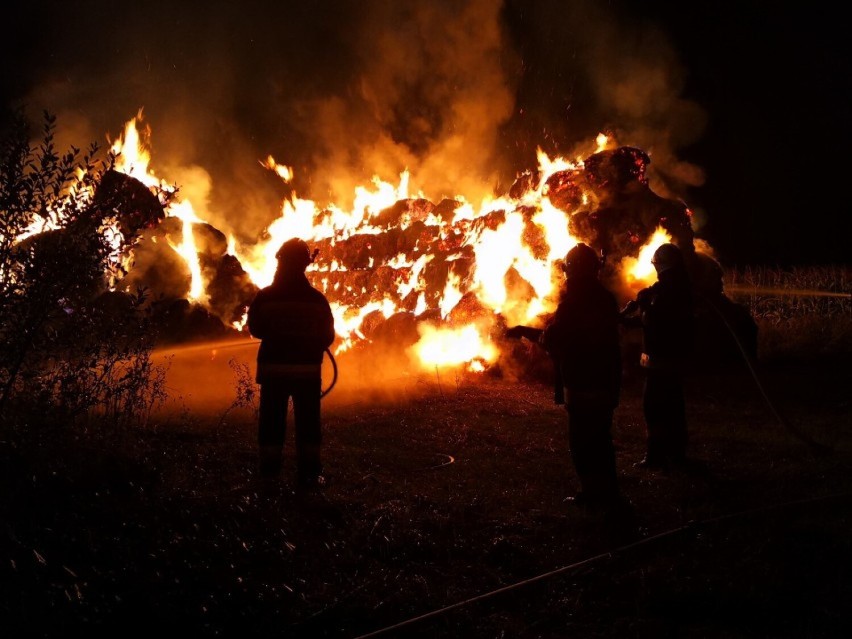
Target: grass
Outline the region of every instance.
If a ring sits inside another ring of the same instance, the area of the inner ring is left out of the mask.
[[[571,508],[563,500],[577,489],[567,451],[566,418],[545,384],[488,377],[402,375],[393,394],[375,398],[346,383],[347,362],[341,361],[342,381],[325,402],[324,457],[333,482],[319,495],[300,495],[293,490],[292,432],[288,436],[285,474],[269,483],[255,477],[255,421],[250,409],[191,411],[192,419],[163,415],[145,430],[105,438],[51,434],[3,443],[4,507],[3,623],[14,634],[53,636],[69,631],[146,633],[166,628],[212,637],[240,632],[250,636],[356,637],[598,555],[599,559],[545,580],[439,614],[385,636],[563,637],[678,636],[845,636],[852,620],[843,602],[849,600],[852,434],[850,430],[847,369],[776,364],[760,373],[785,416],[835,448],[831,455],[816,457],[774,419],[745,374],[690,380],[690,452],[698,463],[690,472],[650,473],[632,467],[643,455],[640,377],[629,373],[614,429],[622,488],[636,510],[639,528],[633,535]]]
[[[769,407],[747,369],[691,376],[687,385],[691,466],[683,471],[647,472],[633,466],[644,454],[640,372],[628,367],[613,430],[621,487],[636,512],[636,528],[627,529],[570,507],[564,499],[578,490],[568,452],[565,411],[553,404],[544,361],[515,366],[510,358],[490,375],[407,371],[394,356],[340,357],[340,381],[324,402],[324,459],[332,482],[314,495],[295,492],[292,428],[285,449],[285,472],[278,480],[262,481],[256,475],[256,404],[247,370],[254,350],[196,347],[168,357],[171,400],[141,428],[98,430],[93,423],[49,429],[20,423],[0,440],[0,576],[0,622],[7,636],[144,635],[167,630],[201,636],[357,637],[418,619],[379,636],[430,637],[848,637],[852,628],[852,540],[852,432],[848,338],[849,300],[804,301],[800,295],[752,294],[748,301],[759,322],[762,358],[754,370],[773,406]],[[778,282],[753,276],[753,288],[825,286],[796,280]],[[831,448],[830,454],[818,454],[785,425]],[[814,348],[819,330],[841,338]]]

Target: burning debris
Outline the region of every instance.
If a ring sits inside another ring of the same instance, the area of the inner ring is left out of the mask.
[[[253,246],[244,244],[196,216],[190,201],[181,199],[172,187],[173,201],[164,211],[149,189],[169,189],[147,169],[149,161],[132,120],[112,151],[117,154],[117,171],[110,174],[104,188],[125,190],[138,205],[122,218],[124,224],[145,226],[124,278],[115,285],[120,292],[143,288],[169,310],[165,338],[173,342],[195,334],[204,339],[243,331],[245,310],[259,288],[270,283],[275,266],[274,253],[283,241],[297,235],[317,249],[317,256],[307,273],[313,284],[324,292],[332,304],[339,336],[337,352],[378,342],[408,350],[425,369],[449,365],[481,370],[496,362],[501,353],[500,333],[507,324],[539,325],[555,307],[561,282],[558,264],[568,250],[582,240],[607,257],[603,277],[623,302],[655,278],[649,259],[658,245],[670,240],[682,248],[697,277],[709,271],[695,246],[690,211],[684,203],[657,195],[648,184],[649,155],[635,147],[615,146],[602,135],[596,152],[572,162],[539,153],[539,168],[518,178],[506,196],[482,202],[477,209],[462,196],[432,202],[422,194],[409,195],[407,172],[396,187],[374,178],[375,191],[360,189],[350,213],[331,205],[323,208],[292,193],[283,203],[281,215]],[[286,182],[292,179],[292,170],[268,158],[264,165]]]
[[[600,151],[585,159],[582,167],[556,173],[547,179],[548,195],[552,203],[562,210],[570,213],[569,226],[572,235],[583,238],[587,243],[618,261],[629,256],[635,257],[638,249],[646,244],[656,229],[661,228],[671,237],[673,242],[683,249],[692,248],[693,236],[690,212],[684,203],[659,196],[649,188],[646,172],[650,159],[642,150],[632,147],[621,147],[611,150]]]
[[[93,197],[92,207],[102,219],[112,217],[116,220],[117,230],[127,237],[131,237],[147,229],[155,227],[165,219],[166,215],[163,204],[153,192],[141,182],[126,174],[111,168],[105,172]]]

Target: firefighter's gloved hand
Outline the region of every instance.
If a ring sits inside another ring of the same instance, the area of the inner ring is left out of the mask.
[[[639,307],[638,301],[634,300],[628,302],[620,312],[620,315],[623,317],[630,315],[636,311]]]
[[[515,326],[508,328],[505,332],[505,337],[512,339],[519,339],[523,337],[525,333],[525,327],[521,326]]]
[[[638,301],[635,300],[628,303],[619,313],[619,323],[628,328],[633,328],[640,327],[642,323],[641,317],[636,313],[640,309],[640,305]]]
[[[526,326],[521,325],[512,327],[505,331],[505,336],[514,339],[526,338],[530,341],[535,342],[539,340],[543,333],[542,329],[533,328]]]

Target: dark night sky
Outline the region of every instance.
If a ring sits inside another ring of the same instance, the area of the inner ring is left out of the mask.
[[[850,80],[845,24],[826,3],[718,2],[487,0],[416,2],[368,1],[199,3],[148,2],[120,11],[104,0],[82,2],[45,0],[16,4],[0,25],[0,96],[5,104],[23,104],[34,120],[44,108],[57,115],[69,141],[81,146],[116,135],[141,106],[151,127],[155,171],[177,183],[200,171],[211,179],[204,218],[250,237],[275,217],[285,188],[257,162],[268,155],[295,168],[298,195],[333,199],[377,173],[390,180],[406,165],[434,200],[433,187],[468,194],[466,187],[505,188],[517,171],[535,164],[535,147],[567,153],[602,129],[616,131],[622,143],[639,145],[650,153],[657,182],[697,211],[698,234],[708,240],[723,263],[776,265],[848,263],[849,212]]]
[[[706,233],[722,257],[741,262],[793,264],[798,263],[850,263],[850,204],[845,192],[852,166],[848,150],[852,141],[852,75],[849,71],[850,41],[847,26],[828,3],[780,3],[749,1],[729,4],[737,10],[723,13],[714,2],[692,2],[688,14],[665,12],[662,2],[654,13],[665,22],[689,71],[685,94],[705,107],[709,115],[707,132],[683,154],[707,169],[707,180],[701,188],[693,190],[688,201],[699,203],[708,211]]]

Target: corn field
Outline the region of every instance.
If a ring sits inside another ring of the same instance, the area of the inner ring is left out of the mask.
[[[768,267],[749,267],[725,271],[725,291],[734,301],[746,305],[760,328],[760,352],[763,357],[829,352],[852,353],[852,268],[845,266],[812,266],[785,269]]]

